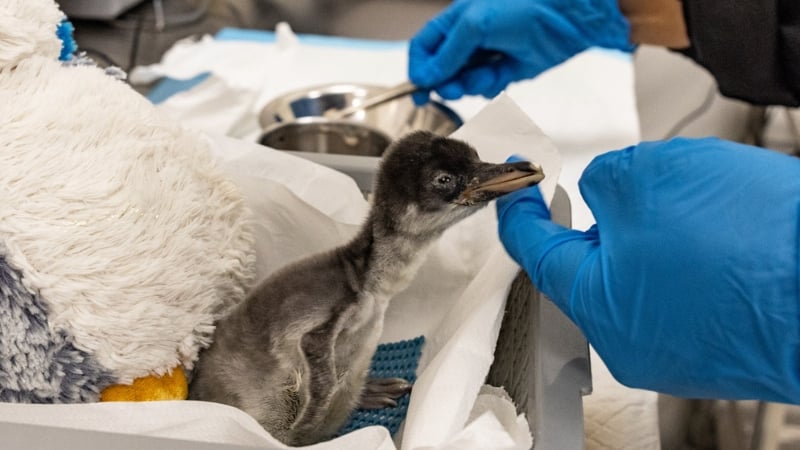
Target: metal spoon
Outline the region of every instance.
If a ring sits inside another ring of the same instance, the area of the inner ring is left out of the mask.
[[[358,104],[349,106],[342,109],[330,109],[324,112],[324,116],[329,119],[342,119],[360,111],[368,109],[412,93],[420,89],[409,81],[404,82],[389,88],[375,95],[366,98]]]

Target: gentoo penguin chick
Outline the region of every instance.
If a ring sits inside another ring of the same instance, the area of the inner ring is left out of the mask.
[[[541,168],[529,162],[494,164],[482,162],[474,149],[464,142],[416,131],[400,139],[388,148],[377,176],[372,207],[359,233],[347,244],[288,265],[263,281],[244,302],[217,323],[213,344],[200,355],[189,398],[235,405],[252,416],[274,437],[289,445],[307,445],[332,437],[356,407],[382,407],[394,404],[394,399],[411,389],[403,379],[367,379],[368,369],[382,331],[385,312],[390,298],[407,286],[425,257],[425,249],[449,227],[505,193],[540,182],[544,177]]]

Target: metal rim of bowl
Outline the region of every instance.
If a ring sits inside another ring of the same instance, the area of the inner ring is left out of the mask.
[[[272,127],[278,124],[295,123],[307,118],[314,118],[334,122],[321,116],[305,116],[287,119],[279,116],[272,116],[265,118],[268,111],[279,109],[269,107],[275,105],[288,106],[293,102],[302,98],[317,99],[329,94],[351,94],[355,92],[364,92],[359,96],[363,97],[373,92],[379,92],[387,86],[366,84],[330,83],[289,91],[270,101],[263,106],[259,115],[259,124],[262,129],[262,136]],[[432,99],[426,106],[429,105],[437,110],[453,123],[455,130],[463,125],[463,121],[459,115],[445,104]],[[338,120],[350,123],[356,123],[360,121],[342,119]]]
[[[342,125],[351,126],[364,129],[374,133],[389,137],[388,134],[371,125],[356,121],[344,119],[329,119],[322,116],[303,116],[292,121],[282,122],[276,122],[263,129],[261,135],[269,133],[281,128],[291,125],[306,125],[319,124]]]
[[[285,118],[278,116],[278,120],[273,121],[273,116],[265,118],[266,113],[271,110],[270,106],[278,105],[283,106],[288,106],[295,101],[305,98],[312,99],[317,99],[329,94],[350,94],[357,91],[365,92],[361,96],[367,95],[371,92],[377,92],[382,87],[374,85],[361,85],[342,83],[332,83],[297,89],[284,93],[268,102],[263,106],[259,115],[259,124],[265,133],[270,126],[277,124],[284,123],[297,122],[304,118],[324,118],[324,116],[305,116],[294,118]]]

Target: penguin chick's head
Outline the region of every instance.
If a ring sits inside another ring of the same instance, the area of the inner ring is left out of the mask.
[[[448,226],[470,215],[490,201],[507,193],[539,183],[545,176],[540,166],[526,161],[501,164],[492,164],[481,161],[475,149],[465,142],[440,136],[424,131],[417,131],[407,135],[392,144],[385,153],[377,179],[374,195],[374,209],[380,210],[385,218],[395,221],[395,227],[410,233],[427,233],[444,231]]]

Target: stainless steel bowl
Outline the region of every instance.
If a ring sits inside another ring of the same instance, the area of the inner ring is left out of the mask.
[[[367,97],[375,94],[386,88],[380,86],[347,84],[330,84],[290,92],[273,100],[262,109],[259,119],[263,131],[259,143],[282,150],[369,156],[380,156],[391,141],[410,131],[425,130],[442,135],[449,135],[463,123],[460,117],[453,111],[440,103],[431,102],[423,107],[416,107],[409,95],[356,113],[345,119],[332,120],[325,117],[325,112],[330,109],[338,109],[357,104]]]

